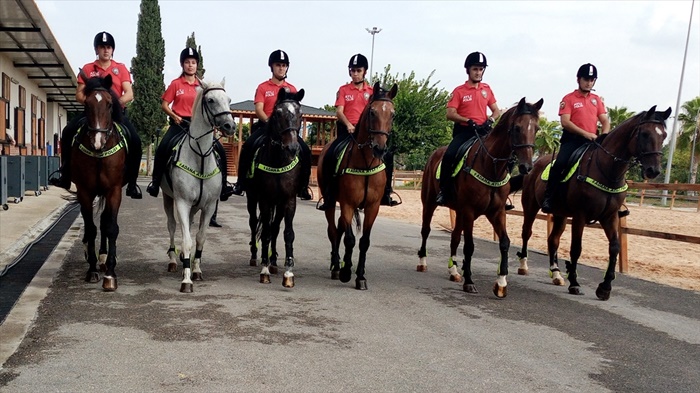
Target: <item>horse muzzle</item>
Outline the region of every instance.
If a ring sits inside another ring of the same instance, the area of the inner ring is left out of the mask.
[[[524,175],[529,173],[532,169],[533,167],[532,163],[520,163],[518,166],[519,173]]]
[[[652,180],[659,176],[661,172],[661,170],[659,166],[650,166],[648,167],[642,167],[641,174],[644,179]]]

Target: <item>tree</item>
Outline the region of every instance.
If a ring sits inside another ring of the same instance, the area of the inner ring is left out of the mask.
[[[689,183],[693,184],[696,183],[698,163],[700,159],[700,141],[697,140],[698,129],[700,126],[700,96],[684,103],[681,108],[681,113],[678,114],[678,120],[680,123],[680,127],[677,144],[678,150],[686,151],[690,153],[692,149],[692,167],[690,168]],[[675,165],[675,156],[674,163]]]
[[[131,72],[134,79],[134,101],[130,108],[130,118],[144,141],[152,141],[158,130],[162,127],[164,116],[160,106],[162,94],[164,90],[163,70],[164,66],[164,42],[161,32],[161,22],[160,9],[157,0],[141,0],[140,11],[138,22],[137,33],[136,55],[132,60]]]
[[[634,116],[636,114],[628,110],[628,108],[624,106],[620,107],[615,106],[611,108],[608,106],[607,110],[610,123],[610,129],[613,129],[626,120]]]
[[[195,32],[191,32],[193,33],[187,37],[185,47],[190,48],[196,49],[199,55],[200,59],[198,63],[197,70],[197,76],[201,79],[203,78],[205,71],[203,64],[203,57],[201,47],[196,44]]]
[[[535,147],[537,155],[540,156],[552,153],[560,146],[560,140],[563,131],[559,121],[550,121],[545,117],[543,116],[539,118],[538,124],[540,128],[536,135],[535,143]]]
[[[397,166],[410,170],[423,169],[430,154],[436,149],[450,143],[452,123],[446,119],[446,105],[449,93],[443,89],[437,87],[439,81],[434,83],[430,81],[434,71],[424,79],[418,80],[413,71],[409,75],[403,74],[402,76],[389,74],[391,65],[387,65],[378,79],[383,87],[390,88],[395,82],[398,86],[397,96],[393,99],[395,107],[395,114],[390,140],[391,147],[395,152]]]
[[[317,144],[319,137],[319,131],[318,129],[319,123],[312,123],[309,127],[308,135],[305,141],[309,146],[313,146]],[[330,134],[334,126],[334,122],[323,122],[324,128],[323,130],[327,139]],[[327,104],[322,107],[318,108],[329,112],[335,112],[336,108],[332,105]]]

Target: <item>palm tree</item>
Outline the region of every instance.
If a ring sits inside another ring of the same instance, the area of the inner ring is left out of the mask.
[[[692,151],[691,160],[692,164],[690,170],[690,176],[689,183],[693,184],[696,182],[698,163],[700,159],[700,141],[697,140],[700,124],[700,95],[684,103],[681,108],[681,113],[678,114],[678,120],[680,124],[677,146],[679,150]]]
[[[615,106],[611,108],[607,108],[608,115],[610,123],[610,129],[613,129],[626,120],[634,116],[636,114],[628,110],[628,108],[624,106],[620,107]]]
[[[548,121],[543,115],[539,120],[538,124],[540,129],[536,136],[535,145],[537,156],[545,155],[554,152],[554,150],[559,148],[560,142],[560,138],[562,134],[562,128],[559,121]]]

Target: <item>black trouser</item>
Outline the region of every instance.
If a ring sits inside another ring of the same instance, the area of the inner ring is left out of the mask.
[[[449,192],[452,184],[452,173],[454,169],[455,159],[460,147],[469,139],[476,135],[477,131],[475,127],[465,126],[458,123],[455,123],[453,127],[453,137],[442,159],[440,174],[439,178],[440,188],[443,193]]]
[[[238,172],[238,184],[245,190],[248,181],[247,176],[251,167],[255,150],[259,144],[259,140],[264,136],[267,123],[259,121],[254,123],[251,129],[251,134],[242,145],[239,159]],[[300,190],[304,190],[308,187],[311,171],[311,150],[299,134],[298,136],[298,142],[300,146],[300,186]]]
[[[560,149],[555,161],[550,170],[547,186],[547,190],[551,193],[555,186],[562,181],[565,175],[565,171],[567,170],[569,160],[574,151],[588,142],[585,138],[566,133],[562,135]]]
[[[125,127],[125,135],[128,140],[128,151],[125,176],[128,184],[135,185],[137,180],[141,162],[142,152],[142,147],[141,140],[133,125],[124,112],[121,122]],[[79,129],[86,119],[85,112],[80,115],[73,118],[62,131],[61,140],[62,172],[63,176],[69,175],[70,171],[71,151],[73,140]]]
[[[152,175],[152,179],[155,185],[159,185],[171,154],[175,143],[187,132],[187,126],[176,124],[171,118],[170,122],[170,126],[161,140],[156,150],[154,158],[154,165]]]

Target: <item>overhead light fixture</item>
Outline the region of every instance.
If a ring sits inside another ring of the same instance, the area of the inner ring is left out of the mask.
[[[19,84],[19,81],[13,77],[11,77],[11,83],[15,84]]]

